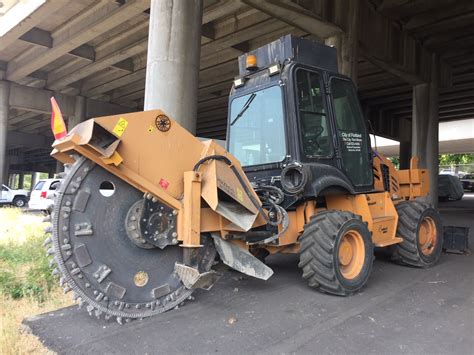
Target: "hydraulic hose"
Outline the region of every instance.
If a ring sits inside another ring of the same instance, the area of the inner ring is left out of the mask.
[[[267,215],[262,207],[251,191],[250,191],[246,182],[236,167],[232,163],[230,159],[222,155],[211,155],[198,160],[193,169],[196,173],[202,164],[211,160],[217,160],[223,162],[230,167],[235,176],[236,176],[242,187],[252,203],[268,224],[275,227],[282,224],[282,231],[262,241],[253,244],[269,243],[279,238],[281,234],[285,233],[288,227],[289,223],[288,215],[285,209],[277,204],[269,198],[264,201],[271,205],[275,209],[277,216],[276,222],[274,221]],[[259,190],[269,190],[276,191],[277,188],[272,186],[259,186]],[[276,202],[280,202],[280,197]]]

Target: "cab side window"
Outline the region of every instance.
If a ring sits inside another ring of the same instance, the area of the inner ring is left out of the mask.
[[[301,131],[303,151],[304,155],[309,158],[317,156],[328,156],[331,154],[330,131],[328,119],[323,102],[324,98],[322,92],[320,76],[318,73],[307,71],[299,68],[296,73],[296,84],[298,104],[298,109]]]

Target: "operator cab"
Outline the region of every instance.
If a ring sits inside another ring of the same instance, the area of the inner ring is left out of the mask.
[[[287,35],[274,42],[239,57],[239,76],[234,81],[229,100],[227,142],[227,148],[241,163],[250,180],[257,185],[261,182],[266,184],[271,183],[283,188],[286,193],[297,197],[289,200],[287,204],[302,197],[321,196],[328,192],[359,193],[373,190],[372,157],[369,137],[354,86],[350,79],[337,73],[336,49],[312,41]]]

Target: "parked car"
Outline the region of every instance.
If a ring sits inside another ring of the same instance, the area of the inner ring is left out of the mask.
[[[469,191],[474,192],[474,174],[467,174],[462,178],[460,180],[463,186],[464,190],[468,190]]]
[[[445,175],[441,174],[438,178],[438,190],[439,200],[443,201],[454,200],[461,200],[463,196],[464,192],[463,186],[462,186],[461,182],[458,177],[450,175]]]
[[[31,194],[28,206],[31,210],[40,210],[46,213],[49,213],[54,205],[55,193],[60,184],[62,180],[60,179],[46,179],[42,180],[39,180],[34,187]]]
[[[22,207],[26,206],[28,200],[29,192],[26,190],[21,189],[17,190],[11,189],[6,185],[2,185],[2,189],[0,195],[0,204],[3,205],[7,204],[12,205],[18,207]]]

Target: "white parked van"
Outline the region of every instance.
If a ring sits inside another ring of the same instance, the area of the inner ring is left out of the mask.
[[[28,206],[32,210],[40,210],[46,212],[50,212],[54,204],[55,194],[56,189],[60,186],[61,179],[45,179],[43,180],[39,180],[34,187],[34,189],[32,190]]]

